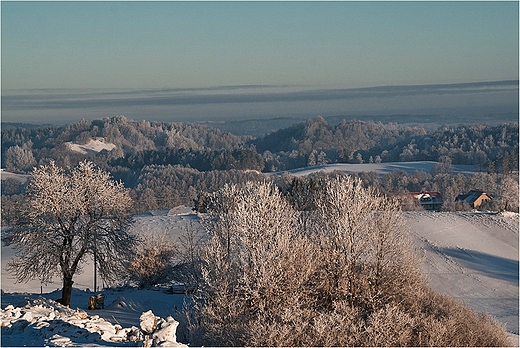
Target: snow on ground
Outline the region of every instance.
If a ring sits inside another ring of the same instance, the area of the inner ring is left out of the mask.
[[[517,213],[445,212],[406,212],[405,216],[413,238],[423,259],[423,271],[431,287],[439,292],[448,294],[479,312],[486,312],[496,317],[512,335],[517,347],[519,343],[519,220]]]
[[[126,346],[145,345],[146,339],[158,346],[179,346],[176,333],[178,322],[172,317],[179,316],[179,310],[183,303],[183,295],[172,295],[150,290],[105,291],[107,305],[104,309],[88,310],[86,304],[91,293],[74,289],[70,307],[64,307],[51,299],[62,295],[59,291],[39,296],[34,295],[2,294],[1,324],[2,328],[1,346]]]
[[[518,347],[519,295],[518,275],[519,229],[518,213],[440,212],[426,212],[405,212],[404,216],[409,225],[412,239],[423,261],[422,268],[431,287],[440,292],[449,294],[477,311],[491,314],[504,324]],[[55,345],[74,343],[82,345],[103,346],[118,345],[105,332],[113,333],[115,324],[125,328],[139,327],[141,314],[149,310],[163,319],[171,316],[178,321],[185,299],[183,295],[167,293],[163,289],[141,290],[129,288],[103,291],[106,296],[105,309],[88,311],[87,302],[93,282],[92,267],[88,265],[83,273],[75,279],[75,288],[72,297],[71,309],[87,314],[90,321],[77,324],[71,322],[76,314],[69,314],[51,319],[52,313],[38,317],[38,312],[52,312],[35,304],[29,310],[32,320],[12,325],[16,328],[2,328],[2,345],[16,344]],[[140,233],[167,233],[174,242],[188,225],[198,226],[198,218],[189,207],[178,207],[168,211],[158,211],[136,216],[133,230]],[[10,249],[2,246],[2,321],[8,313],[22,311],[28,300],[37,300],[40,292],[40,283],[36,281],[18,285],[5,271],[5,264],[12,255]],[[43,288],[44,297],[50,299],[59,298],[61,285],[57,282]],[[40,337],[43,331],[36,331],[45,326],[47,338]],[[56,334],[49,331],[54,326],[60,337],[51,338]],[[65,310],[56,305],[49,305],[59,312]],[[9,310],[5,310],[9,304],[14,306]]]
[[[105,142],[104,138],[98,137],[100,138],[92,139],[86,144],[80,145],[81,144],[76,144],[72,142],[67,142],[66,145],[72,150],[84,154],[96,154],[104,150],[110,151],[117,147],[115,144]]]
[[[135,216],[135,220],[132,229],[136,233],[143,234],[147,234],[151,233],[156,234],[165,234],[171,242],[178,242],[179,236],[185,232],[186,228],[191,228],[200,229],[199,219],[198,215],[194,213],[193,208],[182,205],[168,210],[155,211],[141,214]]]
[[[105,309],[88,310],[88,298],[93,295],[93,268],[90,262],[84,268],[84,272],[74,278],[74,287],[69,310],[53,301],[61,297],[61,284],[58,278],[52,283],[42,285],[37,279],[26,283],[18,283],[5,269],[6,262],[14,256],[13,248],[2,246],[1,301],[2,338],[0,346],[59,346],[66,345],[113,346],[136,345],[131,339],[143,341],[145,335],[140,329],[142,314],[151,310],[154,316],[161,318],[162,325],[151,335],[159,337],[155,341],[161,341],[168,346],[176,345],[176,323],[181,321],[181,312],[185,304],[186,298],[183,294],[173,294],[164,288],[156,288],[149,290],[140,290],[133,288],[123,288],[103,290],[105,297]],[[181,206],[170,210],[152,212],[136,216],[132,231],[139,234],[166,234],[170,241],[176,242],[185,229],[193,224],[195,228],[200,227],[197,216],[190,207]]]
[[[1,180],[12,179],[16,180],[22,183],[25,183],[27,180],[29,176],[29,175],[24,174],[20,174],[14,173],[7,171],[4,169],[0,169],[0,176]]]
[[[184,232],[187,227],[199,228],[198,217],[192,210],[192,208],[184,206],[180,206],[169,210],[155,211],[147,213],[136,215],[134,219],[134,223],[130,231],[139,235],[152,234],[164,234],[169,241],[179,244],[179,238]],[[1,289],[5,292],[15,292],[46,293],[51,292],[62,287],[60,279],[55,279],[51,282],[46,284],[41,284],[40,280],[33,280],[26,283],[17,283],[11,274],[6,271],[5,266],[8,260],[14,257],[14,250],[10,247],[2,245],[1,252],[2,258],[1,281]],[[74,287],[83,290],[89,289],[93,290],[94,281],[93,278],[93,262],[88,262],[84,265],[82,274],[77,274],[74,278]],[[98,279],[98,287],[102,281]]]
[[[355,164],[349,164],[343,163],[322,165],[300,168],[287,171],[289,173],[296,176],[305,176],[317,172],[323,172],[327,173],[335,171],[339,171],[348,174],[364,172],[375,172],[380,175],[391,173],[394,170],[400,170],[404,171],[408,174],[412,174],[416,171],[422,171],[430,173],[437,163],[432,161],[418,161],[414,162],[393,162],[377,163]],[[472,165],[452,165],[452,173],[456,174],[460,173],[465,174],[479,172],[479,168]],[[279,175],[287,172],[278,172],[272,174]]]

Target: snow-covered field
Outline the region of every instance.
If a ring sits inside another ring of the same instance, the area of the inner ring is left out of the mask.
[[[17,283],[5,269],[5,265],[14,254],[13,249],[2,245],[1,298],[2,313],[0,318],[2,327],[1,346],[61,346],[65,345],[82,346],[135,346],[137,340],[144,344],[145,333],[141,329],[141,315],[151,310],[153,314],[148,313],[148,317],[158,317],[158,328],[149,337],[156,337],[155,341],[171,347],[176,345],[176,323],[181,320],[181,312],[185,303],[185,296],[181,294],[173,294],[163,287],[149,290],[140,290],[133,288],[121,288],[102,291],[105,296],[105,309],[88,310],[88,298],[93,295],[93,267],[91,262],[86,265],[83,272],[75,277],[70,309],[64,307],[50,300],[61,298],[61,284],[58,278],[52,283],[43,285],[37,279],[26,283]],[[167,237],[174,242],[178,242],[178,237],[189,226],[199,227],[197,215],[193,213],[190,207],[181,206],[171,210],[159,211],[137,215],[132,230],[141,234],[160,234],[167,233]],[[167,321],[168,317],[172,317],[175,321]]]
[[[423,269],[430,285],[438,291],[449,294],[480,312],[490,313],[505,325],[514,340],[514,345],[518,346],[519,296],[518,272],[519,232],[518,214],[512,213],[501,214],[470,212],[406,212],[404,215],[409,226],[412,239],[423,261]],[[5,263],[13,255],[9,248],[2,247],[2,325],[8,322],[6,316],[18,311],[25,321],[16,320],[7,328],[2,328],[2,345],[56,345],[69,344],[99,346],[123,345],[120,337],[132,332],[132,326],[139,327],[141,314],[149,310],[165,320],[169,315],[178,320],[185,296],[167,293],[163,289],[145,290],[127,289],[106,291],[105,309],[87,310],[87,299],[91,294],[87,288],[92,288],[92,266],[86,266],[84,273],[75,278],[75,286],[71,306],[73,313],[46,300],[40,300],[27,308],[23,307],[29,298],[37,301],[40,291],[40,284],[37,280],[26,284],[16,284],[4,270]],[[133,229],[142,233],[168,233],[174,241],[187,224],[198,224],[198,218],[187,206],[170,210],[138,215]],[[43,288],[44,297],[52,299],[60,297],[60,283],[56,282]],[[45,306],[54,306],[52,311]],[[77,319],[86,314],[87,318]],[[14,306],[6,308],[10,304]]]
[[[329,173],[334,171],[338,171],[349,174],[364,172],[375,172],[380,175],[388,174],[395,170],[402,170],[408,174],[412,174],[416,171],[422,171],[430,173],[438,162],[430,161],[417,161],[415,162],[395,162],[375,163],[353,164],[343,163],[322,165],[300,168],[287,171],[289,173],[296,176],[305,176],[317,172]],[[477,166],[469,165],[453,165],[451,173],[472,174],[479,172],[479,168]],[[285,173],[285,172],[273,173],[277,175]]]
[[[178,243],[178,238],[190,224],[194,225],[194,229],[199,227],[197,215],[193,212],[191,207],[180,206],[169,210],[157,211],[136,215],[131,230],[132,233],[143,234],[166,234],[170,241]],[[21,292],[38,293],[42,292],[46,293],[61,289],[62,285],[60,279],[54,279],[54,281],[47,284],[43,284],[38,280],[34,280],[27,283],[17,283],[13,277],[5,270],[5,266],[8,260],[14,256],[14,250],[9,247],[2,246],[1,251],[2,252],[1,287],[2,291],[7,292]],[[93,290],[94,283],[93,274],[93,263],[87,263],[84,268],[83,272],[74,276],[74,287],[83,290]],[[101,280],[98,279],[98,287]]]
[[[479,312],[485,312],[494,316],[503,323],[514,338],[516,347],[518,346],[519,322],[519,221],[517,213],[447,212],[406,212],[405,216],[413,238],[423,259],[423,271],[432,288],[440,292],[449,294]]]
[[[29,177],[29,175],[23,174],[19,174],[10,172],[3,169],[0,169],[0,176],[1,180],[12,179],[16,180],[22,183],[25,183]]]
[[[72,150],[84,154],[95,154],[100,152],[103,150],[111,151],[112,149],[117,148],[115,144],[105,142],[105,138],[98,138],[89,140],[89,142],[85,144],[78,144],[71,142],[67,142],[66,145]]]

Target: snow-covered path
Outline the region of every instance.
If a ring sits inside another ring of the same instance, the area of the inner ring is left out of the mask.
[[[470,212],[410,212],[405,214],[414,240],[423,259],[423,270],[430,285],[433,289],[452,296],[479,312],[486,312],[496,317],[500,322],[505,323],[508,331],[513,334],[518,346],[519,322],[519,243],[518,214],[501,214]]]

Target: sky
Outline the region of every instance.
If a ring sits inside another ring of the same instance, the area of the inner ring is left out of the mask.
[[[112,93],[132,91],[132,98],[147,99],[142,91],[179,96],[190,95],[288,93],[329,89],[356,89],[369,87],[450,84],[518,80],[519,42],[519,2],[145,2],[15,2],[1,1],[1,48],[2,120],[39,118],[21,96],[45,95],[57,102],[62,96],[81,93],[83,102],[107,89]],[[183,104],[155,105],[154,112],[162,117],[211,118],[235,112],[236,116],[245,114],[244,102],[237,102],[243,108],[232,111],[228,102],[225,108],[217,102],[214,113],[207,105]],[[102,106],[97,103],[91,110],[61,107],[53,111],[65,118],[64,109],[71,115],[80,114],[90,117],[118,112],[118,105]],[[263,104],[269,115],[297,113],[308,107],[300,104],[295,110]],[[130,98],[129,94],[119,95],[119,109],[136,114],[152,109],[136,109],[120,101]],[[250,116],[262,116],[262,108],[249,102]],[[346,106],[325,106],[322,111],[339,112]],[[39,115],[53,118],[48,104]]]

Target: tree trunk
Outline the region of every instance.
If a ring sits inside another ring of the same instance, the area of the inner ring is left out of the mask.
[[[64,276],[63,281],[62,295],[61,300],[61,304],[65,305],[66,306],[70,306],[71,296],[73,284],[74,283],[71,277]]]

